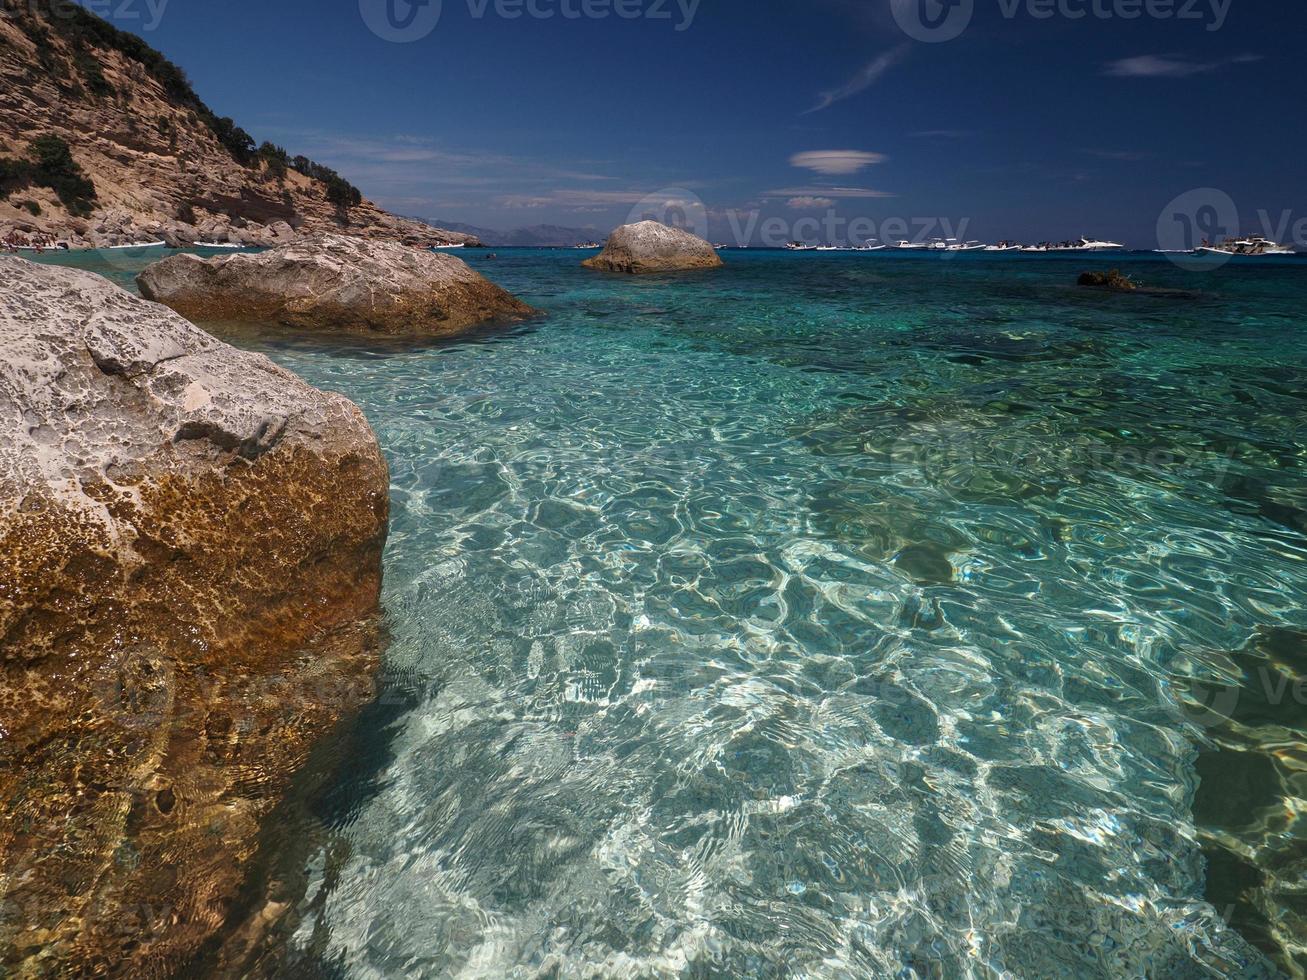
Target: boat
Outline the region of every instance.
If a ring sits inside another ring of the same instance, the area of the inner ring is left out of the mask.
[[[144,248],[161,247],[167,246],[165,241],[152,241],[113,246],[105,246],[105,250],[120,250]]]
[[[889,246],[882,244],[872,244],[870,241],[862,245],[853,247],[852,251],[869,252],[878,251],[887,249]]]
[[[1082,236],[1081,241],[1081,245],[1075,250],[1092,251],[1104,251],[1121,250],[1125,248],[1122,244],[1112,242],[1088,239]]]
[[[467,247],[465,243],[458,243],[456,244],[445,244],[433,246],[436,249],[444,250],[447,249],[463,249]]]
[[[1021,251],[1022,246],[1014,242],[1002,241],[994,245],[988,245],[984,246],[984,251],[993,252]]]
[[[1038,250],[1050,252],[1084,252],[1122,250],[1124,246],[1118,243],[1096,240],[1091,240],[1082,236],[1078,241],[1067,241],[1059,243],[1044,243]]]
[[[245,247],[239,244],[229,243],[197,242],[192,243],[195,247],[228,249],[236,249]]]
[[[1261,237],[1250,237],[1241,239],[1227,239],[1220,243],[1213,245],[1206,243],[1194,250],[1194,254],[1202,255],[1209,254],[1232,256],[1283,256],[1297,254],[1293,249]]]
[[[926,250],[932,247],[931,243],[923,242],[910,242],[906,240],[902,240],[897,243],[896,248],[904,250]]]
[[[787,250],[796,251],[813,251],[817,250],[818,246],[805,244],[796,241],[788,243],[785,247]]]
[[[571,246],[575,249],[585,250],[602,248],[603,247],[600,243],[594,242],[586,242]]]
[[[946,251],[955,252],[967,252],[983,250],[987,247],[984,243],[973,241],[962,243],[955,242],[946,247]]]

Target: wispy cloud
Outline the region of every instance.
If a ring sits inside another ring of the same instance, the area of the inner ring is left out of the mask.
[[[809,210],[829,208],[834,206],[835,200],[829,197],[813,196],[792,197],[785,203],[788,208],[794,210]]]
[[[972,131],[960,129],[937,129],[918,131],[910,134],[913,138],[937,140],[961,140],[972,135]]]
[[[649,191],[636,189],[615,191],[594,189],[557,189],[533,195],[507,195],[497,198],[495,203],[502,207],[518,209],[530,209],[548,207],[561,207],[584,211],[595,211],[617,206],[628,206],[643,202],[650,203]],[[661,207],[698,206],[698,201],[673,197],[658,199],[656,203]]]
[[[1142,151],[1095,149],[1087,149],[1082,151],[1100,159],[1118,162],[1141,162],[1153,158],[1154,154]]]
[[[824,175],[838,175],[842,176],[854,174],[871,165],[883,162],[888,159],[884,154],[855,150],[819,150],[795,154],[790,160],[791,165],[798,168],[808,169]]]
[[[859,199],[886,198],[896,196],[890,193],[869,188],[830,186],[811,186],[779,189],[764,192],[764,196],[770,198],[827,197],[838,199],[853,198]]]
[[[1134,78],[1183,78],[1215,71],[1231,65],[1256,62],[1262,60],[1262,55],[1245,54],[1229,58],[1205,62],[1190,60],[1174,55],[1142,55],[1111,62],[1104,66],[1104,74],[1111,77]]]
[[[820,93],[816,105],[804,113],[806,115],[824,110],[838,102],[863,92],[905,59],[910,49],[909,45],[905,44],[881,55],[866,65],[839,87]]]

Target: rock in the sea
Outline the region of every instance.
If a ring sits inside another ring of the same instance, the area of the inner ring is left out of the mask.
[[[602,253],[583,262],[584,266],[598,270],[633,274],[716,268],[724,264],[712,246],[707,241],[687,232],[650,220],[620,227],[612,232]]]
[[[1131,293],[1140,296],[1166,299],[1198,299],[1200,294],[1191,290],[1142,286],[1118,270],[1114,269],[1106,272],[1094,271],[1082,273],[1078,280],[1078,286],[1113,292]]]
[[[455,257],[393,243],[326,234],[259,253],[240,253],[206,259],[190,254],[175,255],[147,267],[136,279],[142,294],[200,322],[232,321],[273,322],[304,329],[329,329],[403,336],[451,336],[488,321],[522,319],[535,311]]]
[[[0,976],[174,976],[223,920],[256,844],[257,830],[317,738],[369,696],[379,647],[376,620],[388,510],[388,470],[370,426],[352,402],[315,389],[262,356],[233,349],[161,306],[143,301],[93,274],[0,257],[0,671]]]
[[[1090,271],[1081,274],[1078,281],[1079,286],[1106,289],[1117,291],[1135,291],[1138,287],[1136,283],[1117,269],[1113,269],[1109,271]]]

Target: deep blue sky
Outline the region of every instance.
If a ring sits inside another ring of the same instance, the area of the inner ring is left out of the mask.
[[[548,222],[606,230],[629,217],[638,200],[698,196],[711,214],[713,238],[731,238],[728,213],[744,228],[752,211],[791,221],[831,210],[846,218],[967,221],[963,237],[1039,239],[1087,234],[1154,248],[1159,215],[1175,196],[1195,188],[1218,187],[1238,204],[1245,232],[1260,231],[1259,210],[1307,219],[1307,130],[1303,127],[1301,49],[1307,34],[1307,5],[1298,0],[1196,0],[1195,19],[1114,16],[1159,0],[1033,0],[1054,5],[1051,19],[1034,17],[1028,0],[975,0],[974,16],[958,38],[940,44],[911,40],[891,13],[891,0],[704,0],[687,28],[678,0],[667,0],[668,19],[503,19],[492,3],[482,18],[469,11],[483,0],[445,0],[436,29],[414,44],[384,41],[366,25],[358,0],[169,0],[152,31],[147,0],[113,0],[115,24],[139,33],[188,71],[203,99],[254,134],[334,166],[380,203],[398,212],[501,228]],[[853,150],[886,158],[845,173],[822,172],[873,158],[814,156],[795,167],[795,155]],[[1091,12],[1077,21],[1057,12],[1057,3]],[[583,0],[533,0],[548,11]],[[622,0],[645,12],[663,0]]]

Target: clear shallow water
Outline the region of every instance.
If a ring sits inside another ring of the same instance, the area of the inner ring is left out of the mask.
[[[670,279],[617,279],[577,269],[581,253],[505,251],[468,260],[550,316],[526,327],[432,349],[294,340],[272,331],[228,336],[360,404],[392,463],[393,523],[387,558],[386,609],[392,639],[382,703],[314,761],[312,784],[265,847],[284,902],[264,960],[329,976],[1181,977],[1302,975],[1307,966],[1307,699],[1296,682],[1307,673],[1307,263],[1255,263],[1197,275],[1156,260],[1120,263],[1150,284],[1203,290],[1190,300],[1085,293],[1072,285],[1087,260],[729,253],[727,270]],[[120,282],[143,263],[113,257]]]

